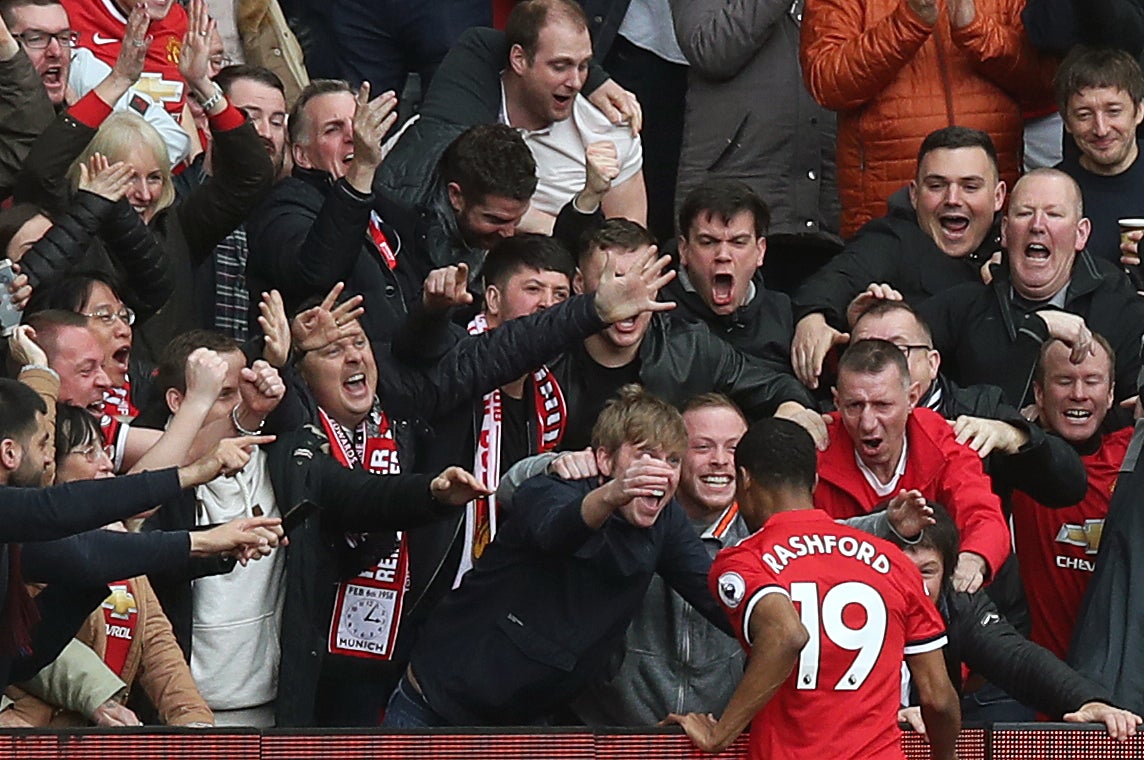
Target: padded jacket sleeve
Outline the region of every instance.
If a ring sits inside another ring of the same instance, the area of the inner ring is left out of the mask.
[[[971,594],[947,591],[945,595],[949,610],[949,635],[960,640],[959,647],[966,665],[1000,687],[1019,701],[1047,714],[1056,719],[1090,701],[1112,702],[1105,690],[1070,668],[1049,651],[1025,638],[1000,613],[984,591]]]
[[[800,60],[807,89],[823,107],[837,111],[856,109],[878,96],[909,62],[932,34],[932,28],[924,23],[904,2],[897,4],[892,13],[865,30],[865,3],[858,0],[808,0],[805,5],[802,26]]]

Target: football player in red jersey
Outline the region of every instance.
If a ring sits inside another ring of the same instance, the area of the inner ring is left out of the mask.
[[[667,722],[680,723],[697,746],[708,752],[722,751],[751,723],[749,758],[902,758],[897,716],[903,655],[919,692],[934,758],[955,758],[954,743],[961,724],[958,698],[946,672],[942,649],[946,642],[944,623],[926,594],[920,574],[909,559],[889,543],[838,524],[813,506],[817,458],[813,441],[801,427],[774,418],[753,425],[736,450],[738,504],[748,526],[758,532],[717,556],[710,575],[711,588],[730,618],[749,657],[744,675],[720,719],[695,713],[668,716]],[[838,730],[839,715],[847,715],[845,730]]]

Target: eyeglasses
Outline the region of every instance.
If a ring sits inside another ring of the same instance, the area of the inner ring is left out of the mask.
[[[931,346],[922,344],[894,344],[908,359],[912,350],[919,350],[926,351],[933,350]]]
[[[54,38],[62,48],[70,48],[76,45],[80,37],[79,33],[72,30],[66,30],[56,33],[52,33],[36,30],[29,30],[14,36],[22,41],[28,49],[43,49],[47,47]]]
[[[98,319],[106,326],[112,326],[117,319],[121,321],[128,326],[134,325],[136,316],[133,310],[125,307],[117,312],[113,312],[107,309],[101,309],[91,313],[81,313],[81,315],[89,318]]]
[[[219,69],[232,65],[235,62],[230,58],[224,55],[213,55],[208,58],[209,64]]]
[[[113,461],[114,448],[111,446],[103,446],[93,443],[87,446],[73,449],[66,454],[69,455],[80,455],[89,463],[93,464],[97,462],[101,454],[105,455],[109,460]]]

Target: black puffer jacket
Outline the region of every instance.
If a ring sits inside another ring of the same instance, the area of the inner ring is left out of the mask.
[[[150,356],[157,356],[173,337],[191,328],[213,324],[213,314],[207,314],[204,304],[213,304],[213,277],[198,278],[201,285],[196,293],[196,270],[209,260],[215,246],[240,225],[265,194],[273,180],[274,168],[255,129],[231,107],[212,119],[214,174],[191,194],[155,215],[147,226],[166,256],[165,269],[174,289],[159,312],[136,327],[136,341]],[[45,188],[59,188],[69,166],[80,155],[98,131],[65,112],[37,140],[22,171],[17,197],[49,205],[57,211],[68,206],[71,200],[58,198]],[[147,302],[158,300],[148,294]],[[237,124],[227,129],[220,124]]]
[[[27,251],[20,261],[20,266],[34,290],[72,271],[90,269],[115,274],[122,287],[121,297],[136,313],[140,321],[146,320],[162,308],[173,292],[173,283],[163,248],[125,199],[116,202],[80,189],[67,208],[53,215],[53,227]]]

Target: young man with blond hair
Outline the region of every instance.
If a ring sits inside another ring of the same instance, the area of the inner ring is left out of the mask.
[[[730,628],[704,585],[710,558],[675,497],[688,433],[676,408],[645,393],[639,386],[627,385],[606,406],[593,429],[592,446],[600,477],[580,481],[542,475],[525,482],[515,494],[516,509],[462,582],[435,613],[413,653],[410,667],[390,702],[385,725],[396,727],[455,725],[514,725],[541,723],[598,675],[636,612],[654,574],[661,574],[671,587],[726,632]]]

